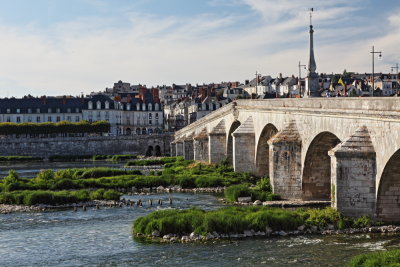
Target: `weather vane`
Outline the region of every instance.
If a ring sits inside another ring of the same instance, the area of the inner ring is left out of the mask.
[[[312,25],[312,14],[314,10],[314,8],[311,8],[309,9],[310,13],[310,25]]]

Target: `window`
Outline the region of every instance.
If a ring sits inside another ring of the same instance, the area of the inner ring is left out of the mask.
[[[28,122],[32,122],[32,117],[30,116],[28,116]]]
[[[107,110],[105,113],[105,117],[108,118],[109,116],[109,112]]]
[[[16,119],[17,123],[21,122],[21,118],[18,116]]]
[[[96,104],[97,108],[96,106],[97,109],[101,109],[101,102],[99,101],[98,100]]]
[[[93,104],[90,100],[88,103],[88,109],[93,109]]]
[[[30,108],[28,108],[28,113],[32,113],[32,109]]]
[[[105,109],[109,109],[109,102],[107,100],[105,103]]]
[[[41,121],[40,116],[37,116],[36,121],[39,123]]]
[[[70,121],[71,121],[71,116],[67,116],[67,120]]]
[[[50,116],[48,116],[48,122],[52,122],[52,117]]]
[[[139,111],[140,109],[140,104],[138,102],[136,105],[136,110]]]
[[[40,113],[40,108],[37,108],[36,111],[36,113]]]
[[[152,125],[152,119],[149,119],[149,125]]]
[[[61,118],[60,120],[60,116],[57,116],[56,119],[57,122],[60,122]]]
[[[79,113],[79,108],[76,108],[75,111],[77,113]]]
[[[57,108],[56,111],[58,113],[60,113],[60,108]]]
[[[67,108],[67,113],[71,113],[71,108]]]
[[[157,112],[155,115],[156,119],[160,118],[159,117],[159,114]]]
[[[16,113],[20,113],[20,109],[18,107],[16,110]]]
[[[52,109],[50,108],[48,108],[48,113],[52,113]]]
[[[9,117],[7,117],[7,122],[11,122],[11,118]]]
[[[11,111],[9,108],[5,111],[8,113],[12,112]]]
[[[79,122],[80,121],[80,117],[78,116],[75,117],[75,122]]]
[[[148,110],[151,111],[152,109],[152,104],[150,102],[148,105]]]
[[[159,109],[159,104],[157,102],[155,105],[155,110],[158,111]]]
[[[149,119],[152,119],[152,113],[149,113]]]
[[[131,105],[129,104],[127,104],[127,110],[131,110]]]

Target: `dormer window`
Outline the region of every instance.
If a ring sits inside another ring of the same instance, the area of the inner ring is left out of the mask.
[[[36,113],[40,113],[40,108],[37,108],[36,111]]]
[[[148,110],[151,111],[152,111],[152,104],[150,102],[148,105]]]
[[[146,106],[144,102],[142,105],[142,110],[145,111],[146,110]]]
[[[155,105],[155,110],[158,111],[159,111],[159,104],[157,102]]]
[[[127,110],[131,110],[131,104],[128,103],[127,106]]]
[[[93,105],[92,101],[89,101],[88,104],[88,109],[93,109]]]
[[[52,113],[52,109],[50,108],[48,108],[48,113]]]
[[[109,102],[107,100],[105,103],[105,109],[109,109]]]
[[[20,109],[18,107],[16,110],[16,113],[20,113]]]
[[[67,108],[67,113],[71,113],[71,108]]]
[[[8,113],[12,112],[11,111],[9,108],[5,111]]]
[[[32,113],[32,109],[30,108],[28,108],[28,113]]]
[[[140,104],[138,102],[136,105],[136,110],[139,111],[140,109]]]
[[[56,111],[58,113],[60,113],[60,108],[57,108]]]
[[[101,109],[101,102],[99,101],[98,100],[96,104],[97,108],[96,106],[97,109]]]

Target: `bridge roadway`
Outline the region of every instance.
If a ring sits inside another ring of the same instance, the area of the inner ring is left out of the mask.
[[[367,215],[387,221],[400,221],[400,98],[323,98],[301,99],[237,100],[219,109],[175,133],[174,140],[171,145],[171,154],[181,155],[188,159],[217,163],[227,158],[238,172],[250,172],[257,175],[270,177],[274,192],[288,199],[331,200],[332,206],[349,216]]]

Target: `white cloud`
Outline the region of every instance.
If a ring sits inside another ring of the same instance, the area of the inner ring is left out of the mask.
[[[372,44],[383,51],[385,61],[376,63],[377,71],[388,71],[390,66],[386,66],[390,57],[400,61],[398,47],[400,39],[400,17],[398,12],[388,17],[389,28],[381,37],[353,38],[364,34],[369,30],[368,25],[362,28],[351,26],[346,24],[339,27],[331,27],[338,17],[350,17],[357,8],[342,1],[290,1],[291,9],[286,8],[289,0],[278,1],[244,0],[256,12],[263,15],[262,19],[250,25],[258,27],[236,27],[238,23],[253,22],[254,14],[219,16],[211,14],[203,14],[192,17],[156,17],[152,15],[126,12],[123,16],[129,19],[129,23],[123,27],[116,26],[116,18],[85,18],[56,25],[46,31],[35,28],[0,27],[1,42],[0,47],[0,96],[13,95],[19,96],[30,93],[36,95],[54,95],[88,93],[94,90],[101,90],[120,79],[130,82],[150,85],[194,82],[218,82],[224,80],[244,80],[252,77],[256,70],[276,77],[281,72],[285,75],[298,74],[297,61],[307,62],[308,54],[308,34],[307,7],[322,2],[315,13],[316,23],[316,55],[318,72],[339,72],[344,69],[364,72],[370,69],[370,51]],[[210,4],[219,5],[221,0],[213,0]]]

